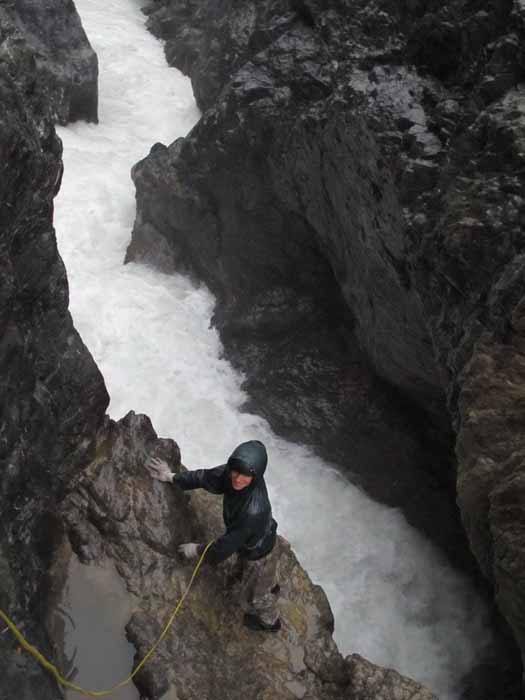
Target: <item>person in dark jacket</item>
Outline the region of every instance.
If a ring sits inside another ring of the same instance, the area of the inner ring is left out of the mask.
[[[244,616],[244,624],[251,629],[274,632],[279,630],[281,626],[277,611],[274,592],[279,589],[275,583],[278,554],[276,529],[277,524],[273,517],[264,477],[267,464],[267,455],[265,447],[261,441],[253,440],[241,444],[233,451],[226,464],[210,469],[201,469],[179,473],[172,472],[165,461],[154,458],[150,459],[147,466],[152,476],[157,479],[174,483],[184,490],[203,488],[211,493],[223,495],[223,517],[226,530],[207,551],[206,562],[216,565],[237,554],[232,578],[241,582],[241,594],[250,607]],[[200,557],[206,545],[196,543],[186,543],[179,546],[178,551],[188,560]]]

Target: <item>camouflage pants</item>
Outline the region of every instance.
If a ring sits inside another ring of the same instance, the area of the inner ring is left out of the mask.
[[[237,556],[233,564],[233,570],[231,576],[239,582],[236,591],[241,605],[246,612],[256,614],[264,623],[273,624],[279,616],[276,604],[276,595],[272,594],[271,590],[276,583],[277,567],[279,556],[279,548],[277,542],[269,554],[258,560],[250,561]]]

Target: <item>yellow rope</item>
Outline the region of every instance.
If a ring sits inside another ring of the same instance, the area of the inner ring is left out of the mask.
[[[208,549],[212,545],[214,541],[208,543],[201,556],[192,574],[190,581],[177,605],[171,615],[159,638],[127,678],[108,689],[99,691],[87,690],[65,679],[55,665],[49,662],[35,647],[28,643],[22,634],[15,625],[4,612],[0,608],[0,616],[7,624],[22,647],[32,655],[45,668],[52,673],[58,683],[89,697],[98,697],[107,696],[117,689],[127,684],[138,672],[152,655],[166,635],[181,607],[189,591],[200,568]]]

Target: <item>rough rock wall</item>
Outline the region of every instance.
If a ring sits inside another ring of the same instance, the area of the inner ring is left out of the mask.
[[[36,70],[33,50],[8,13],[0,8],[0,395],[0,606],[18,623],[33,643],[50,655],[49,642],[40,623],[45,609],[48,567],[60,528],[56,515],[57,500],[70,477],[92,457],[97,432],[103,420],[108,398],[102,377],[73,325],[68,309],[67,275],[57,249],[53,221],[53,199],[59,188],[62,174],[61,145],[53,126],[55,83],[44,81]],[[0,635],[0,697],[29,700],[61,697],[55,685],[30,657],[18,654],[11,634]]]
[[[404,292],[371,216],[377,204],[375,192],[363,175],[367,167],[378,168],[370,150],[375,147],[360,118],[341,113],[339,98],[323,97],[335,89],[330,56],[312,29],[293,13],[285,24],[278,13],[267,20],[276,22],[281,33],[269,27],[270,35],[280,37],[240,69],[215,106],[209,109],[187,139],[153,147],[151,156],[135,166],[133,175],[137,188],[137,218],[127,259],[153,260],[168,270],[176,267],[205,280],[219,299],[215,318],[231,358],[246,372],[248,389],[258,411],[262,411],[274,426],[294,439],[311,444],[329,458],[346,465],[354,479],[380,500],[403,509],[410,521],[443,546],[457,563],[468,559],[455,506],[449,495],[454,476],[449,468],[451,444],[444,399],[432,358],[423,350],[430,342],[416,312],[418,301],[413,291]],[[411,391],[408,397],[375,373],[371,364],[381,355],[388,357],[390,375],[399,367],[398,385],[404,381]],[[399,247],[400,219],[391,190],[374,219],[386,225],[394,217],[398,223],[391,246]],[[377,330],[363,329],[349,301],[354,297],[368,309],[378,307]],[[231,36],[246,15],[257,13],[250,3],[221,19]],[[344,229],[356,220],[368,227],[369,238],[344,236]],[[369,358],[360,341],[365,334],[377,354]],[[363,205],[358,209],[340,204],[353,201],[345,185]],[[408,293],[407,308],[393,302]],[[415,403],[416,396],[430,411],[425,415]],[[386,255],[388,266],[385,274],[380,263]],[[358,261],[350,266],[347,259],[354,253]],[[265,4],[256,6],[258,12],[268,11]],[[215,47],[221,58],[228,53]]]
[[[525,440],[522,427],[525,416],[525,233],[525,126],[524,47],[525,9],[522,3],[502,2],[469,14],[458,3],[458,16],[452,27],[461,41],[447,68],[447,75],[458,71],[463,90],[472,89],[470,99],[452,101],[447,107],[457,128],[452,132],[446,160],[437,176],[434,197],[429,197],[428,210],[410,231],[415,257],[417,286],[427,312],[437,358],[448,373],[448,404],[457,429],[458,501],[471,546],[485,576],[493,583],[498,604],[512,626],[523,653],[525,649]],[[466,49],[467,39],[481,50],[475,61]]]
[[[171,687],[173,696],[193,700],[210,700],[214,698],[272,700],[303,698],[311,700],[369,700],[380,697],[386,700],[436,700],[429,690],[393,671],[378,667],[355,654],[343,660],[332,638],[334,622],[329,603],[321,587],[312,584],[285,540],[279,537],[279,575],[281,590],[277,601],[283,629],[276,635],[256,633],[243,627],[239,591],[227,585],[228,567],[203,565],[171,629],[154,656],[135,678],[142,697],[157,700]],[[223,530],[221,498],[199,491],[187,494],[174,485],[153,481],[144,465],[152,454],[167,461],[175,472],[181,470],[179,447],[171,440],[158,438],[148,418],[131,412],[117,423],[110,421],[95,458],[72,487],[61,508],[72,544],[85,563],[98,563],[111,556],[129,591],[136,595],[138,603],[125,629],[128,637],[137,649],[136,664],[152,647],[189,582],[194,564],[183,563],[174,554],[179,543],[190,541],[208,542]]]
[[[166,40],[167,58],[191,75],[197,100],[206,113],[188,137],[166,147],[155,145],[150,156],[135,167],[138,213],[128,258],[155,259],[167,268],[187,269],[206,281],[218,297],[216,320],[231,356],[248,374],[248,389],[276,426],[300,437],[310,434],[328,455],[337,439],[354,472],[369,470],[370,454],[349,455],[342,433],[353,429],[352,417],[364,415],[371,441],[378,437],[371,415],[381,424],[394,411],[408,426],[396,443],[404,448],[406,434],[423,439],[416,461],[428,464],[436,485],[456,482],[456,466],[445,448],[453,442],[448,425],[457,437],[457,496],[470,546],[520,644],[525,651],[525,500],[523,489],[524,214],[524,6],[520,0],[408,0],[404,2],[351,0],[264,2],[184,2],[156,0],[148,8],[150,28]],[[366,378],[367,363],[405,398],[404,411],[390,394],[382,412]],[[384,481],[402,503],[393,483],[412,461],[386,449],[382,457],[391,476]]]
[[[15,24],[31,47],[34,60],[34,67],[40,83],[45,84],[49,99],[50,114],[54,121],[63,124],[80,119],[94,122],[98,122],[98,59],[88,40],[75,7],[73,0],[17,0],[13,5],[7,5],[6,12],[11,11]]]
[[[318,298],[329,282],[313,278],[312,269],[325,277],[333,276],[356,323],[356,336],[382,375],[440,415],[442,411],[440,377],[429,351],[430,340],[422,318],[419,297],[410,287],[403,257],[405,223],[391,173],[361,112],[355,108],[359,100],[347,84],[352,75],[347,54],[354,54],[354,63],[362,61],[373,40],[380,46],[385,34],[362,37],[358,2],[349,4],[342,19],[336,13],[343,8],[318,11],[304,3],[225,3],[202,5],[194,20],[202,28],[195,46],[196,62],[187,66],[184,28],[166,46],[167,55],[190,72],[198,102],[202,108],[213,106],[181,148],[176,166],[181,168],[181,183],[207,200],[196,201],[217,229],[207,236],[206,243],[214,245],[199,260],[221,301],[228,294],[228,305],[257,306],[257,296],[279,286]],[[168,3],[150,15],[150,26],[166,38],[165,14],[182,25],[187,5],[179,18],[178,3]],[[336,30],[338,18],[346,23],[346,36],[325,37],[326,32]],[[198,240],[186,244],[196,249],[202,241],[205,221],[199,227]],[[364,2],[360,13],[374,18],[375,8]],[[226,259],[220,266],[208,260],[214,255]],[[243,264],[236,263],[233,243],[242,250],[237,254]],[[351,14],[360,20],[355,29],[350,23]],[[328,297],[333,305],[334,289],[328,289]],[[223,172],[222,191],[216,181]],[[323,259],[329,262],[328,269],[322,270]],[[258,305],[271,307],[263,298]]]

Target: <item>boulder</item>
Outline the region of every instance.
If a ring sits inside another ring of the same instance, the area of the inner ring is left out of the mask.
[[[344,660],[331,637],[335,623],[324,590],[312,583],[285,539],[278,537],[280,556],[278,567],[280,586],[278,605],[283,628],[276,634],[253,632],[242,625],[243,610],[233,590],[227,586],[228,561],[215,568],[204,563],[171,629],[153,656],[134,678],[142,697],[157,700],[170,689],[175,697],[204,700],[218,697],[240,700],[246,697],[273,700],[334,700],[346,697],[397,699],[410,697],[409,690],[422,700],[436,697],[416,683],[361,659]],[[74,483],[61,509],[73,548],[85,563],[99,563],[110,557],[131,592],[137,596],[137,605],[126,627],[126,635],[136,648],[136,664],[155,643],[175,606],[188,585],[195,564],[184,563],[176,557],[177,544],[189,541],[208,542],[223,532],[221,498],[202,491],[184,492],[173,485],[152,480],[144,464],[151,455],[165,459],[174,471],[184,470],[177,445],[173,440],[158,438],[147,416],[129,413],[118,422],[109,422],[94,460]]]
[[[17,0],[11,7],[12,16],[17,27],[30,47],[34,58],[34,65],[39,85],[38,89],[46,93],[46,101],[50,107],[53,120],[62,125],[81,119],[92,122],[98,122],[98,59],[90,44],[83,28],[73,0]]]

